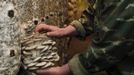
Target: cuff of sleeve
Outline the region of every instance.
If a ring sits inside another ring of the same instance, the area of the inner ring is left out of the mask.
[[[74,75],[90,75],[84,68],[80,62],[78,57],[80,56],[77,55],[75,56],[70,60],[68,64],[69,64],[69,67],[73,74]]]
[[[76,28],[77,30],[77,34],[78,32],[77,36],[84,38],[85,38],[86,34],[86,32],[83,26],[78,20],[75,20],[70,23],[70,24]]]

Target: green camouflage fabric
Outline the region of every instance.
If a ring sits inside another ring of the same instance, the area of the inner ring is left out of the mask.
[[[82,53],[75,56],[69,61],[69,66],[74,75],[92,75],[92,73],[103,71],[105,71],[109,74],[107,75],[134,75],[134,0],[96,0],[96,4],[95,8],[92,8],[95,10],[88,10],[89,8],[83,12],[83,13],[82,17],[78,20],[73,21],[71,24],[76,27],[78,32],[77,36],[81,38],[83,38],[93,33],[96,35],[93,37],[91,45],[89,45],[89,47],[85,53]],[[90,6],[93,6],[95,1],[93,0],[89,0]],[[95,18],[94,19],[94,20],[91,19]]]
[[[90,0],[90,3],[88,3],[89,8],[86,9],[83,13],[80,19],[79,20],[75,20],[71,22],[71,26],[72,24],[75,28],[76,27],[78,33],[77,36],[78,38],[83,39],[87,36],[91,34],[92,32],[93,34],[93,27],[94,23],[93,25],[94,21],[94,10],[93,6],[95,5],[95,0]]]

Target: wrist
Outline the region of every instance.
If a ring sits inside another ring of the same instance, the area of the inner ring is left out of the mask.
[[[68,25],[65,29],[64,27],[65,32],[70,35],[76,35],[77,32],[75,27],[71,25]]]

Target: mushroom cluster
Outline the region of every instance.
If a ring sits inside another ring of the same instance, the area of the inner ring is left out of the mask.
[[[54,66],[58,65],[58,63],[60,59],[59,50],[58,52],[57,42],[51,38],[47,37],[46,34],[33,34],[25,38],[23,38],[23,40],[21,42],[22,48],[21,46],[22,50],[21,48],[22,54],[22,62],[24,69],[30,72],[35,72],[36,70],[43,69]]]

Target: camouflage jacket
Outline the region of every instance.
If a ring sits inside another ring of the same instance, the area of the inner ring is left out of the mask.
[[[85,53],[82,53],[75,56],[69,61],[69,66],[74,75],[89,75],[96,72],[104,71],[108,72],[109,75],[134,75],[134,28],[134,0],[95,0],[89,0],[89,8],[86,9],[83,13],[83,14],[79,20],[74,20],[71,24],[77,28],[78,34],[77,36],[82,38],[93,33],[96,35],[93,37],[91,45],[89,45],[89,47]]]

